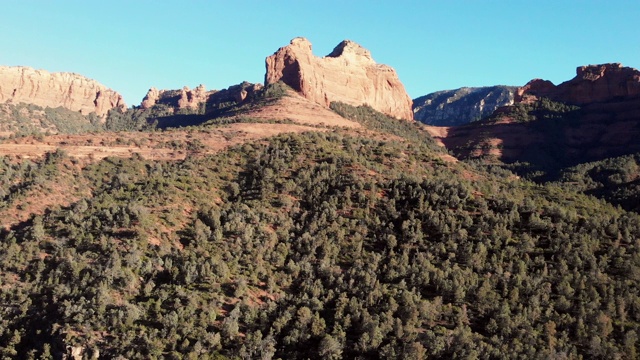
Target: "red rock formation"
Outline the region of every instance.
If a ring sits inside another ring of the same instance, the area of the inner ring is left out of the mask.
[[[582,66],[577,68],[577,76],[571,80],[555,86],[551,82],[538,79],[532,81],[517,91],[516,96],[516,102],[529,101],[542,97],[546,97],[552,100],[576,105],[580,105],[617,100],[625,100],[640,97],[640,71],[629,67],[624,67],[618,63]]]
[[[537,100],[541,96],[545,96],[539,94],[547,94],[552,93],[556,86],[550,81],[541,79],[533,79],[524,86],[517,89],[514,95],[514,101],[518,103],[519,102],[523,102],[528,103]]]
[[[281,48],[266,60],[265,84],[270,84],[282,81],[306,98],[323,105],[328,106],[333,100],[357,106],[366,104],[377,110],[394,117],[405,119],[413,119],[412,106],[412,101],[406,92],[394,69],[388,66],[375,63],[369,51],[354,42],[346,40],[342,42],[327,56],[323,58],[319,58],[313,55],[311,43],[306,38],[294,38],[289,45]]]
[[[160,100],[161,96],[161,91],[160,91],[154,87],[153,87],[148,90],[148,91],[146,95],[143,99],[140,106],[144,109],[148,109],[152,107]]]
[[[263,84],[255,84],[244,81],[243,83],[231,86],[229,88],[221,90],[209,97],[208,102],[216,104],[219,103],[230,102],[241,103],[248,99],[252,98],[263,88]]]
[[[205,85],[200,85],[192,90],[185,86],[180,90],[158,90],[152,87],[147,93],[140,105],[144,110],[152,107],[157,104],[162,104],[170,106],[175,110],[188,109],[198,109],[202,104],[206,104],[208,108],[211,104],[215,109],[218,104],[233,102],[242,103],[248,98],[253,97],[259,90],[263,88],[262,84],[255,84],[245,82],[231,86],[227,89],[206,91]]]
[[[205,85],[201,85],[192,90],[186,86],[179,90],[158,90],[152,87],[148,92],[141,103],[141,108],[148,109],[158,103],[169,105],[178,109],[197,109],[200,105],[208,100],[209,96],[217,91],[206,91]]]
[[[203,84],[200,85],[192,90],[185,86],[182,90],[180,99],[178,101],[178,107],[181,109],[185,108],[189,108],[193,109],[198,108],[199,104],[206,101],[211,92],[207,92]]]
[[[527,122],[518,122],[509,106],[494,111],[494,121],[463,127],[451,127],[438,139],[460,157],[474,157],[490,155],[498,157],[501,161],[529,163],[546,167],[556,164],[576,164],[640,152],[640,144],[637,140],[640,134],[640,71],[617,64],[604,64],[577,67],[577,77],[556,86],[550,82],[538,79],[533,80],[516,92],[515,102],[533,102],[543,97],[556,101],[579,106],[580,108],[563,119],[545,121],[544,115],[536,120]]]
[[[94,112],[100,116],[105,116],[109,110],[116,108],[126,111],[126,105],[121,95],[94,80],[72,73],[52,73],[27,67],[16,67],[0,66],[0,102],[7,103],[18,103],[22,102],[35,105],[54,108],[61,106],[73,111],[78,111],[84,115]]]

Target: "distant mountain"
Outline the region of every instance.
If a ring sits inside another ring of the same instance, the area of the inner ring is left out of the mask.
[[[535,79],[516,91],[514,104],[500,108],[485,120],[462,126],[447,128],[445,132],[435,128],[430,129],[433,136],[437,138],[459,159],[482,159],[485,163],[502,164],[521,175],[540,182],[555,181],[571,183],[574,189],[595,195],[637,211],[637,201],[640,197],[638,162],[640,151],[640,144],[637,140],[640,136],[640,71],[617,64],[578,66],[576,78],[557,85],[545,80]]]
[[[499,107],[513,104],[515,91],[519,87],[498,85],[499,86],[481,87],[465,87],[453,90],[446,90],[436,92],[422,96],[413,100],[413,105],[414,119],[428,125],[441,126],[453,126],[465,124],[479,120],[490,115]]]
[[[577,67],[577,77],[556,86],[548,81],[536,79],[516,91],[515,104],[500,108],[487,120],[461,127],[450,128],[444,141],[449,149],[461,157],[481,157],[489,155],[506,162],[526,161],[547,169],[552,162],[560,166],[570,166],[590,161],[598,161],[609,157],[626,155],[640,150],[640,145],[636,140],[640,133],[640,72],[634,68],[623,67],[619,64],[598,65]]]
[[[555,178],[565,168],[588,162],[595,162],[614,157],[629,155],[640,152],[640,144],[637,140],[640,135],[640,71],[617,64],[604,64],[577,67],[577,77],[556,86],[549,81],[535,79],[516,91],[515,104],[500,108],[488,119],[465,126],[448,128],[445,135],[435,129],[431,132],[451,151],[459,158],[489,158],[508,163],[518,163],[522,174],[534,174],[539,180]]]

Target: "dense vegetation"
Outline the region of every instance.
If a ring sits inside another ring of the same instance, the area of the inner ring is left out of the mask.
[[[331,102],[330,108],[343,117],[357,122],[364,126],[365,128],[379,132],[394,135],[406,140],[429,147],[432,151],[442,151],[436,144],[432,137],[428,133],[422,129],[422,125],[417,122],[395,119],[381,113],[366,105],[356,107],[340,102]]]
[[[63,107],[53,108],[22,103],[18,104],[0,104],[0,133],[4,132],[11,133],[15,136],[57,134],[73,134],[106,131],[114,132],[123,131],[148,131],[176,127],[195,126],[213,122],[221,118],[228,122],[237,122],[243,120],[238,115],[245,111],[260,107],[274,102],[285,95],[290,88],[281,82],[269,85],[252,95],[251,101],[240,103],[226,97],[220,97],[212,96],[209,102],[200,104],[200,108],[192,109],[177,109],[177,104],[173,105],[159,103],[147,109],[135,106],[123,111],[116,109],[110,110],[104,118],[100,118],[94,113],[83,115],[79,112],[72,111]]]
[[[607,112],[607,107],[583,108],[556,102],[543,98],[533,103],[519,103],[499,111],[480,125],[491,125],[505,118],[515,120],[517,126],[524,126],[527,132],[543,139],[519,155],[516,162],[497,165],[527,179],[540,183],[552,183],[572,191],[577,191],[598,197],[631,211],[640,212],[640,172],[638,168],[640,161],[640,155],[633,153],[638,149],[625,149],[625,147],[607,148],[607,144],[601,145],[593,140],[584,140],[581,144],[579,136],[573,139],[567,137],[567,133],[579,133],[578,129],[585,126],[587,133],[589,124],[584,124],[584,116],[596,112],[603,120],[595,125],[608,125],[615,124],[615,113]],[[476,159],[469,161],[478,168],[487,167],[485,159]],[[482,138],[471,141],[471,145],[482,146]],[[496,159],[490,159],[488,167],[496,168]],[[600,151],[589,152],[594,148],[600,146]],[[526,132],[519,128],[520,133]]]
[[[100,130],[103,126],[100,122],[100,118],[93,113],[86,116],[78,112],[72,111],[63,107],[53,108],[48,107],[44,108],[31,104],[20,103],[18,104],[0,104],[0,132],[11,132],[18,135],[56,133],[66,133],[73,134]]]
[[[487,123],[492,123],[505,116],[512,118],[516,122],[524,123],[531,122],[539,122],[545,120],[560,120],[566,122],[577,119],[579,115],[580,107],[559,102],[553,101],[547,98],[542,98],[531,103],[517,103],[507,107],[495,113],[490,117],[482,122]]]
[[[640,212],[640,154],[634,154],[619,157],[606,159],[601,161],[586,163],[582,164],[562,170],[557,183],[563,186],[571,187],[576,190],[602,198],[613,204],[622,206],[624,208],[631,211]]]
[[[101,357],[223,359],[454,358],[637,358],[640,332],[640,218],[598,200],[553,186],[540,186],[508,175],[477,171],[461,163],[444,162],[438,149],[419,141],[386,141],[355,137],[339,132],[279,136],[265,143],[245,144],[213,156],[191,157],[179,163],[109,158],[82,168],[76,179],[91,186],[91,194],[65,208],[56,207],[0,233],[0,353],[7,358],[57,358],[71,346]],[[38,179],[54,178],[74,161],[59,152],[27,167],[6,160],[2,164],[2,190],[8,195]],[[10,206],[14,198],[4,195],[5,206]],[[390,126],[381,117],[377,126]]]

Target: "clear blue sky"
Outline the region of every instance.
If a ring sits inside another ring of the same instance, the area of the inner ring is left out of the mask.
[[[353,40],[368,48],[376,61],[395,67],[411,98],[435,91],[466,86],[523,85],[533,78],[543,78],[558,83],[574,77],[576,66],[609,62],[620,62],[627,66],[640,68],[640,1],[546,1],[505,0],[501,1],[355,1],[351,0],[243,1],[170,1],[151,0],[67,1],[0,0],[0,65],[23,65],[53,71],[75,72],[95,79],[121,93],[129,105],[138,105],[149,88],[172,89],[203,84],[209,89],[221,89],[243,81],[262,82],[264,77],[264,59],[296,36],[303,36],[311,40],[316,56],[325,56],[343,39]]]

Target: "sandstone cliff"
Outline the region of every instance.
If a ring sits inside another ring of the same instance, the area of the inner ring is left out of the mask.
[[[294,38],[289,45],[281,48],[271,56],[266,58],[266,66],[265,85],[282,81],[306,98],[323,105],[327,106],[334,101],[338,101],[352,105],[357,106],[366,104],[377,110],[393,117],[405,119],[413,119],[412,102],[407,94],[394,69],[388,66],[375,63],[369,51],[354,42],[346,40],[340,43],[330,54],[323,58],[319,58],[313,55],[311,42],[304,38]]]
[[[466,87],[453,90],[448,90],[431,93],[413,100],[414,119],[428,125],[441,126],[450,126],[463,125],[475,121],[477,121],[490,115],[498,108],[504,106],[513,104],[514,97],[514,93],[517,87],[509,86],[492,86],[490,87],[482,87],[472,88]]]
[[[640,71],[629,67],[624,67],[619,63],[581,66],[576,69],[577,74],[575,78],[555,86],[551,82],[538,79],[533,80],[523,87],[517,90],[515,97],[515,102],[530,102],[542,97],[546,97],[552,100],[575,105],[581,105],[640,97]]]
[[[78,111],[84,115],[94,112],[99,116],[104,117],[110,109],[118,108],[125,111],[126,105],[121,95],[94,80],[72,73],[52,73],[27,67],[16,67],[0,66],[0,103],[10,103],[17,104],[22,102],[52,108],[63,107],[73,111]]]

